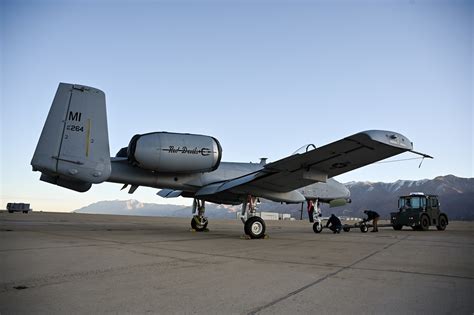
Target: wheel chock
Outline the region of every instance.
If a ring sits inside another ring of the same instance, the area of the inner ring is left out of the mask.
[[[190,230],[189,228],[189,231],[194,233],[195,232],[209,232],[211,231],[207,228],[201,231],[197,231],[197,230],[191,228]]]
[[[248,235],[244,234],[240,236],[240,239],[251,240],[253,239]],[[261,239],[268,239],[270,238],[269,235],[265,234],[264,237],[260,238]]]

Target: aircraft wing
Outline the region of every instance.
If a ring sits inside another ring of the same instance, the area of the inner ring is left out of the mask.
[[[253,173],[221,183],[203,187],[196,195],[204,195],[215,194],[226,191],[236,193],[253,194],[253,192],[270,191],[280,193],[285,193],[318,182],[325,182],[327,179],[373,163],[407,151],[413,151],[413,145],[405,136],[391,131],[371,130],[358,133],[310,151],[300,154],[296,154],[265,165],[263,169]],[[431,156],[421,154],[426,157]]]

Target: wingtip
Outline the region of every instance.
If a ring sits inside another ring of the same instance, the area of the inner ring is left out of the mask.
[[[373,140],[383,143],[387,145],[393,146],[409,151],[413,150],[413,143],[405,136],[399,133],[393,131],[381,130],[368,130],[358,133],[369,137]]]

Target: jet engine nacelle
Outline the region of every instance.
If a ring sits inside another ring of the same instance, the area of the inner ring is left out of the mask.
[[[209,172],[215,170],[219,166],[222,155],[222,149],[217,139],[209,136],[189,134],[158,132],[140,135],[135,135],[131,140],[127,150],[127,155],[128,159],[132,164],[145,169],[161,172],[170,173],[188,173]]]

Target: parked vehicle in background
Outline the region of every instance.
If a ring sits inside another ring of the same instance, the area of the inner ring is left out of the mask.
[[[20,212],[27,213],[33,210],[31,209],[30,208],[30,204],[28,203],[8,203],[7,206],[7,210],[9,213]]]
[[[426,195],[423,193],[415,192],[417,193],[411,193],[407,196],[399,196],[398,207],[400,211],[391,213],[391,221],[392,225],[395,230],[401,230],[405,226],[409,226],[416,230],[421,230],[425,231],[429,229],[430,226],[435,226],[439,230],[444,230],[448,224],[448,216],[440,210],[440,204],[437,195]]]

